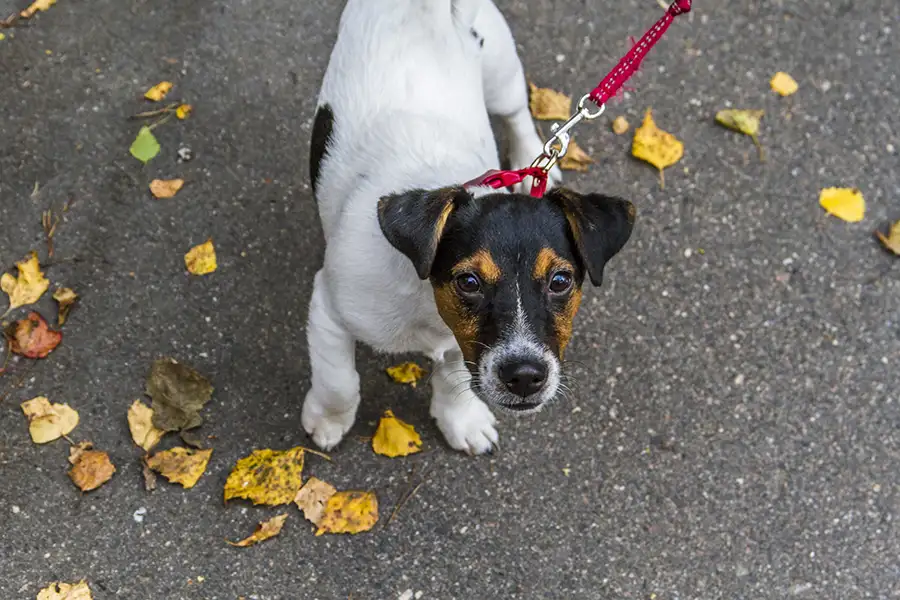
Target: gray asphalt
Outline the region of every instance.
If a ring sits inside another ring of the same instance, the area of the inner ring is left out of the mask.
[[[501,418],[502,452],[475,460],[448,450],[427,413],[428,390],[393,386],[382,373],[395,359],[360,350],[364,401],[359,420],[330,463],[310,457],[306,470],[342,488],[377,490],[384,520],[412,481],[427,473],[427,481],[388,527],[357,536],[317,537],[294,510],[279,538],[246,550],[225,545],[280,510],[221,503],[222,486],[233,463],[253,449],[310,443],[299,424],[301,398],[309,385],[304,336],[305,307],[323,246],[305,165],[316,91],[336,32],[340,3],[110,0],[64,0],[0,42],[0,264],[5,270],[32,248],[47,262],[39,215],[69,205],[55,237],[56,254],[45,270],[51,280],[81,293],[58,351],[39,363],[13,362],[0,387],[0,599],[34,598],[47,581],[89,579],[95,599],[395,599],[408,590],[427,599],[900,599],[900,261],[880,248],[871,231],[900,217],[900,69],[900,4],[881,0],[704,2],[672,29],[610,113],[637,123],[650,105],[660,125],[683,139],[687,151],[661,191],[653,168],[629,158],[630,136],[615,137],[605,122],[580,127],[575,137],[599,161],[589,173],[568,176],[573,187],[627,196],[640,208],[634,240],[610,266],[605,287],[588,293],[570,353],[575,396],[532,419]],[[655,1],[502,0],[533,81],[577,94],[587,91],[661,12]],[[124,419],[155,358],[169,354],[207,374],[216,387],[201,433],[215,436],[208,472],[192,491],[162,482],[155,494],[143,492],[139,456]],[[18,403],[40,394],[76,407],[83,420],[73,435],[109,452],[118,470],[111,483],[81,496],[66,476],[67,443],[33,446]],[[177,83],[170,97],[192,102],[195,117],[157,129],[163,151],[146,169],[128,155],[145,88],[165,78]],[[421,431],[427,452],[403,461],[375,456],[363,440],[388,406]],[[760,164],[751,140],[715,126],[712,115],[728,105],[766,109],[762,139],[770,159]],[[826,216],[816,202],[821,187],[860,186],[869,205],[865,221],[851,225]],[[185,275],[182,254],[211,235],[219,251],[219,271],[202,279]],[[189,182],[175,200],[155,201],[146,192],[150,178],[178,176]],[[770,93],[767,80],[778,70],[790,71],[802,88],[789,100]],[[180,146],[191,147],[195,160],[177,164]],[[50,318],[56,311],[47,294],[37,308]],[[24,3],[0,0],[3,11]]]

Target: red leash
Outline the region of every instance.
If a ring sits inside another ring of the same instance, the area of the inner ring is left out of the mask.
[[[545,144],[541,155],[527,168],[516,170],[492,170],[475,179],[464,184],[465,187],[487,186],[493,188],[507,187],[520,183],[529,176],[533,177],[531,196],[542,197],[547,185],[548,173],[567,152],[570,141],[569,131],[582,120],[598,118],[605,110],[605,103],[616,95],[625,83],[634,75],[643,60],[652,48],[661,38],[676,17],[691,11],[692,0],[675,0],[668,8],[665,15],[645,34],[591,92],[580,99],[577,112],[562,126],[555,124],[552,129],[553,135]],[[585,105],[587,100],[591,100],[599,109],[592,113]]]

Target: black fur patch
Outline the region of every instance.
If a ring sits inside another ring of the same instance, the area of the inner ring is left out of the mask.
[[[318,108],[315,118],[313,126],[310,148],[310,171],[311,183],[314,195],[317,193],[317,186],[322,160],[326,157],[328,146],[332,137],[334,121],[334,115],[330,105],[327,104]]]

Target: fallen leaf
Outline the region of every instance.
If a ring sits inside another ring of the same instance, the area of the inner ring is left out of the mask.
[[[226,481],[224,492],[224,500],[239,498],[251,500],[254,504],[277,505],[287,504],[293,501],[302,485],[302,472],[304,464],[304,448],[296,447],[285,451],[275,451],[268,449],[254,451],[250,456],[240,459]]]
[[[858,222],[863,219],[865,211],[865,203],[863,195],[859,189],[853,188],[826,188],[821,191],[819,200],[822,207],[829,213],[847,222]]]
[[[266,521],[260,522],[253,534],[244,540],[237,542],[233,542],[226,540],[228,544],[238,547],[247,547],[276,536],[280,533],[288,516],[287,514],[282,514],[274,517]]]
[[[10,303],[9,310],[36,302],[49,287],[49,280],[45,278],[41,271],[38,257],[35,252],[31,252],[27,257],[17,263],[18,278],[6,272],[0,278],[0,289],[8,295]]]
[[[193,109],[190,104],[180,104],[176,109],[176,116],[179,120],[183,120],[188,118],[191,114]]]
[[[895,254],[900,255],[900,221],[896,221],[890,228],[888,236],[886,236],[880,231],[875,232],[878,238],[884,246]]]
[[[21,407],[29,422],[29,432],[34,443],[43,444],[57,439],[70,433],[79,424],[79,416],[77,412],[66,404],[50,404],[49,400],[42,395],[22,403]]]
[[[127,419],[133,442],[144,450],[148,452],[159,443],[159,442],[167,432],[154,426],[152,421],[154,412],[151,408],[146,406],[141,400],[135,400],[128,410]]]
[[[372,446],[375,453],[385,456],[391,457],[406,456],[420,451],[422,444],[421,438],[412,425],[406,423],[396,418],[391,410],[387,410],[382,417],[372,440]]]
[[[91,590],[85,580],[75,584],[71,584],[59,582],[52,583],[47,587],[38,592],[37,600],[92,600]]]
[[[426,374],[425,370],[415,363],[411,362],[408,362],[385,369],[387,373],[394,382],[408,384],[415,388],[418,381]]]
[[[336,488],[329,484],[315,477],[310,477],[299,491],[293,501],[303,513],[306,519],[313,523],[314,525],[319,526],[329,498],[336,493]]]
[[[21,18],[26,19],[31,18],[37,11],[47,11],[50,7],[56,3],[56,0],[36,0],[28,7],[20,12]]]
[[[73,461],[73,466],[68,473],[74,484],[80,489],[85,492],[96,489],[111,479],[116,470],[106,452],[93,450],[83,450]]]
[[[78,298],[77,294],[70,288],[60,288],[55,290],[52,297],[59,304],[58,311],[57,325],[62,326],[65,322],[72,306]]]
[[[673,135],[658,128],[652,117],[652,109],[647,108],[643,124],[635,132],[632,148],[632,155],[653,165],[659,170],[661,187],[665,188],[664,169],[676,163],[682,158],[684,149],[682,143]]]
[[[191,274],[198,275],[205,275],[214,272],[217,267],[216,256],[213,241],[210,239],[204,243],[194,247],[185,255],[185,264],[187,269]]]
[[[789,74],[782,72],[777,72],[770,81],[771,89],[782,96],[789,96],[797,92],[799,88],[797,83]]]
[[[142,126],[138,133],[130,148],[131,155],[145,164],[158,155],[160,151],[160,146],[149,126]]]
[[[181,447],[177,447],[165,451],[159,452],[147,459],[147,465],[173,483],[179,483],[185,488],[192,488],[199,480],[206,469],[212,453],[212,449],[204,450],[195,450]]]
[[[624,116],[617,116],[612,123],[612,128],[613,132],[617,135],[621,135],[627,132],[630,127],[630,124]]]
[[[163,180],[155,179],[150,182],[149,188],[154,197],[158,199],[166,199],[174,197],[179,190],[184,186],[184,179]]]
[[[156,480],[157,478],[155,472],[151,469],[147,463],[147,458],[146,456],[142,458],[142,473],[144,480],[144,486],[146,491],[151,492],[156,489]]]
[[[144,97],[149,100],[156,102],[161,101],[169,92],[173,88],[173,83],[167,81],[163,81],[152,87],[145,93]]]
[[[718,112],[715,117],[717,122],[725,127],[744,134],[750,136],[756,146],[759,150],[761,160],[765,160],[764,151],[759,141],[758,137],[761,121],[765,113],[764,110],[727,109]]]
[[[179,434],[183,442],[187,445],[192,447],[196,449],[206,449],[206,445],[204,442],[203,438],[199,435],[189,431],[180,431]]]
[[[83,453],[93,448],[93,443],[88,441],[84,441],[70,447],[70,454],[68,459],[71,464],[76,464],[80,459]]]
[[[50,330],[46,322],[41,315],[32,311],[26,318],[11,324],[7,327],[5,334],[9,342],[10,351],[29,358],[44,358],[58,346],[62,338],[62,332]]]
[[[195,428],[203,424],[199,412],[210,399],[214,389],[206,378],[193,369],[170,358],[163,358],[154,361],[148,381],[146,393],[152,400],[152,423],[154,427],[167,431],[175,431]]]
[[[378,505],[377,498],[373,492],[349,491],[341,491],[331,496],[328,501],[318,529],[315,535],[319,536],[325,533],[347,533],[354,534],[370,530],[378,522]]]
[[[571,108],[572,101],[571,97],[549,88],[539,88],[532,83],[529,83],[530,93],[529,103],[531,112],[533,117],[540,120],[558,120],[565,121],[569,119],[572,113]]]
[[[585,172],[589,170],[589,165],[595,161],[579,146],[572,140],[569,145],[567,152],[560,161],[559,165],[562,170]]]

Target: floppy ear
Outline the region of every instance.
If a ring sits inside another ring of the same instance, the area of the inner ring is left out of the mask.
[[[419,277],[424,280],[428,278],[444,228],[454,208],[471,199],[470,195],[463,187],[452,187],[432,191],[414,190],[381,198],[378,205],[378,218],[381,229],[389,243],[411,260]]]
[[[631,234],[636,212],[633,204],[623,199],[597,194],[582,195],[565,188],[558,188],[547,193],[546,197],[558,203],[565,213],[580,256],[586,267],[592,283],[596,286],[600,286],[603,278],[603,271],[607,262],[624,247]]]

